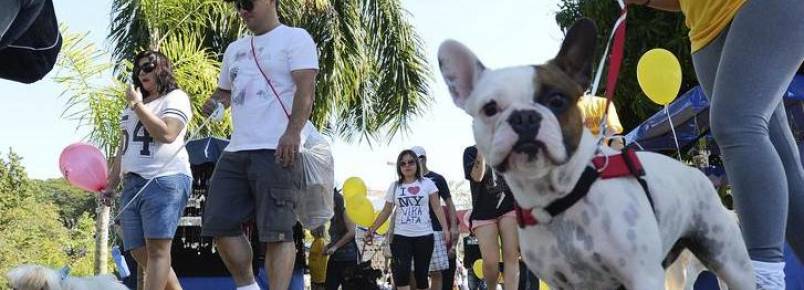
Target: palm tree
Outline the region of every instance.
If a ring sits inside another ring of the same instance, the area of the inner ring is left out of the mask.
[[[319,46],[320,68],[312,121],[326,133],[349,140],[360,138],[369,141],[381,139],[386,132],[389,138],[407,127],[408,118],[419,113],[430,100],[427,94],[428,70],[419,39],[405,18],[398,0],[281,0],[281,22],[307,29]],[[69,33],[64,27],[65,42],[57,65],[59,69],[54,79],[64,87],[63,95],[69,98],[63,115],[92,128],[89,139],[110,157],[116,151],[120,136],[119,117],[125,104],[123,96],[132,71],[131,59],[142,49],[158,49],[173,60],[176,79],[181,88],[192,97],[195,111],[199,112],[200,105],[216,87],[221,57],[226,45],[246,33],[233,8],[220,0],[115,0],[112,7],[113,17],[109,38],[113,44],[112,64],[108,64],[106,53],[87,42],[84,35]],[[100,206],[97,220],[96,259],[96,273],[105,272],[110,208]],[[203,128],[200,134],[226,136],[231,129],[229,121]],[[200,124],[202,118],[193,118],[189,131],[193,132]],[[113,74],[110,84],[98,84],[97,80]]]
[[[398,0],[281,0],[280,17],[283,23],[304,28],[310,33],[318,45],[320,60],[320,71],[317,82],[315,103],[312,116],[313,123],[327,134],[338,136],[351,141],[358,137],[370,141],[392,136],[406,129],[411,116],[419,114],[431,100],[427,95],[428,70],[421,43],[405,16]],[[113,58],[117,64],[116,72],[126,72],[126,60],[130,60],[137,51],[146,48],[164,48],[171,38],[192,39],[219,61],[227,44],[246,33],[233,7],[220,0],[114,0],[113,5],[113,21],[110,36],[114,46]],[[213,91],[215,82],[211,81],[203,90],[188,93],[200,103]]]

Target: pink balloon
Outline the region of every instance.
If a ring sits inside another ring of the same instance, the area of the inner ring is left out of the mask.
[[[106,160],[100,150],[92,145],[84,143],[74,143],[65,148],[60,155],[59,164],[60,170],[65,179],[72,185],[91,192],[99,192],[106,188],[107,182],[108,172]]]

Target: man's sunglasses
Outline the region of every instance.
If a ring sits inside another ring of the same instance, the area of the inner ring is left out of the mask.
[[[254,5],[253,0],[235,0],[235,6],[237,10],[241,10],[250,11],[254,8]]]
[[[148,62],[141,66],[138,66],[134,68],[134,72],[135,74],[139,74],[140,72],[141,71],[145,73],[150,73],[155,70],[156,66],[157,65],[153,62]]]

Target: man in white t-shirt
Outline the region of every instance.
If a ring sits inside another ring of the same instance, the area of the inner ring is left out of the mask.
[[[314,93],[314,83],[318,70],[317,48],[310,35],[303,29],[281,25],[277,14],[278,0],[237,0],[234,5],[240,16],[254,36],[247,36],[230,44],[225,51],[218,88],[206,105],[204,112],[209,113],[219,102],[232,108],[233,133],[229,144],[220,158],[211,179],[208,198],[203,219],[202,235],[213,236],[228,269],[232,274],[238,289],[258,290],[252,270],[252,249],[241,228],[241,224],[252,218],[256,220],[260,241],[266,243],[265,267],[270,278],[270,289],[287,289],[292,273],[295,254],[293,239],[293,227],[296,223],[295,206],[302,179],[302,166],[299,156],[303,128],[311,113]]]

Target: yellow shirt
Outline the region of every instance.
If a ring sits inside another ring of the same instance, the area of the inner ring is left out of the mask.
[[[600,124],[605,112],[604,108],[607,100],[606,98],[594,96],[582,96],[578,102],[579,109],[581,110],[584,121],[584,126],[590,130],[593,135],[597,137],[600,132]],[[606,122],[607,130],[609,135],[618,134],[622,133],[623,129],[615,109],[613,102],[609,104],[609,108]]]
[[[685,23],[690,30],[689,35],[693,53],[704,47],[720,35],[723,29],[728,26],[746,0],[679,0],[680,8],[686,18]]]
[[[328,256],[325,255],[325,241],[320,238],[316,238],[313,242],[311,246],[309,258],[309,267],[311,279],[311,283],[321,284],[325,283],[326,277],[326,271],[328,260]]]

